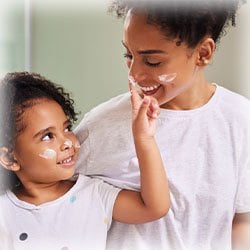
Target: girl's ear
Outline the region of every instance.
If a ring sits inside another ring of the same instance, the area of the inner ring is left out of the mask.
[[[14,158],[13,155],[13,153],[9,152],[8,148],[4,147],[1,147],[0,150],[0,165],[4,167],[6,169],[12,171],[18,171],[20,168],[20,166]]]
[[[213,39],[209,37],[208,37],[201,41],[201,42],[198,47],[198,51],[197,66],[205,66],[210,63],[211,60],[215,50],[215,44]]]

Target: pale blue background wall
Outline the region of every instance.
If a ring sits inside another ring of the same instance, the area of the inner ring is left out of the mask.
[[[1,0],[5,5],[0,11],[0,51],[1,55],[0,64],[0,73],[4,75],[5,71],[29,69],[42,74],[52,80],[63,85],[71,91],[76,101],[77,109],[82,111],[82,115],[97,104],[127,90],[127,72],[123,57],[124,50],[121,44],[122,36],[122,21],[106,14],[107,5],[105,1],[56,0],[52,1],[40,0],[26,0],[26,4],[31,2],[31,26],[25,29],[24,0]],[[216,52],[213,62],[207,71],[208,78],[212,81],[225,86],[250,98],[250,34],[248,30],[250,25],[250,4],[249,2],[238,11],[237,27],[228,31],[228,35],[222,38],[221,45]],[[30,37],[24,34],[30,28]],[[27,42],[32,45],[25,49]],[[4,7],[9,11],[3,11]]]

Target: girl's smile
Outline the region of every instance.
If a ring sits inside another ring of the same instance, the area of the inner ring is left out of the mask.
[[[58,103],[54,101],[45,99],[35,101],[33,107],[27,108],[22,116],[22,121],[24,125],[23,131],[17,136],[14,151],[15,158],[20,167],[19,171],[15,172],[24,185],[27,181],[34,184],[38,182],[41,183],[45,182],[47,183],[61,180],[65,180],[71,177],[74,173],[75,165],[78,149],[78,143],[76,137],[71,130],[71,125],[67,117]]]

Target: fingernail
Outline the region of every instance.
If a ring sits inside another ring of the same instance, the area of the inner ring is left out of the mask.
[[[152,116],[153,118],[157,118],[158,115],[155,113],[153,113]]]
[[[149,101],[149,97],[148,96],[144,96],[144,100],[143,98],[144,103],[148,103]]]

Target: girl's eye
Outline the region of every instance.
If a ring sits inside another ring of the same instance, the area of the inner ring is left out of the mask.
[[[65,128],[64,132],[71,132],[72,130],[72,125],[71,124],[69,125]]]
[[[49,141],[54,138],[53,134],[50,132],[46,134],[42,137],[42,141]]]

